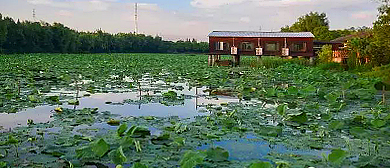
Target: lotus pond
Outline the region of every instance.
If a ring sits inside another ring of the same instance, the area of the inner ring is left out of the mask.
[[[22,54],[20,55],[0,55],[0,167],[169,167],[249,167],[254,168],[283,167],[390,167],[390,101],[383,102],[382,96],[390,94],[377,91],[374,86],[381,80],[373,78],[366,78],[354,73],[322,70],[318,68],[288,63],[273,68],[251,67],[256,64],[256,58],[244,57],[240,67],[208,67],[206,55],[133,54],[91,54],[85,55],[51,54]]]

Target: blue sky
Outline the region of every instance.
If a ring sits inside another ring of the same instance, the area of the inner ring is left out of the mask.
[[[139,3],[139,32],[151,35],[159,35],[168,40],[176,40],[190,38],[195,38],[199,40],[206,41],[209,33],[214,30],[222,30],[279,31],[281,27],[294,23],[297,18],[312,11],[323,12],[327,14],[330,24],[330,29],[342,29],[352,27],[367,26],[371,27],[377,16],[377,7],[380,5],[372,0],[0,0],[0,11],[3,15],[23,20],[33,20],[32,15],[32,9],[36,9],[36,21],[43,21],[51,23],[56,22],[60,22],[74,29],[82,31],[93,31],[101,29],[111,33],[126,32],[134,32],[134,2]]]

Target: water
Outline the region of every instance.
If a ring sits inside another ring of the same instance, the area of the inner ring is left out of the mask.
[[[83,97],[79,99],[80,104],[76,106],[71,105],[67,105],[66,101],[59,107],[73,109],[94,108],[98,108],[100,112],[107,111],[111,112],[113,114],[117,114],[123,117],[134,116],[151,116],[162,117],[177,116],[181,118],[192,118],[196,116],[208,114],[205,106],[209,104],[219,105],[222,103],[240,102],[237,98],[224,96],[211,97],[203,92],[208,88],[204,87],[195,89],[196,88],[190,88],[185,84],[181,83],[173,84],[166,86],[159,90],[162,86],[161,82],[156,82],[154,85],[143,85],[141,95],[138,91],[119,93],[98,93],[87,97]],[[43,123],[52,121],[53,109],[59,106],[44,105],[33,108],[25,109],[13,114],[0,113],[0,131],[8,130],[19,126],[23,126],[27,125],[27,120],[30,119],[34,121],[34,123]],[[159,96],[162,92],[166,92],[169,90],[177,91],[178,95],[182,94],[187,95],[182,104],[171,106],[166,106],[160,103],[136,104],[130,104],[122,103],[126,100],[140,100],[141,96],[149,95]],[[57,95],[75,95],[75,92],[70,91],[54,90],[49,94],[50,96]],[[182,89],[167,89],[168,87],[180,88]],[[88,92],[80,92],[80,96],[85,94]],[[112,102],[111,104],[107,104],[106,102]],[[157,90],[157,94],[153,92]],[[157,83],[158,87],[155,86]]]
[[[320,158],[322,157],[322,153],[325,153],[327,155],[331,152],[327,150],[304,150],[290,149],[280,144],[271,144],[268,142],[258,138],[255,136],[249,134],[246,138],[242,138],[233,140],[229,140],[215,141],[211,144],[204,145],[197,148],[199,150],[205,150],[211,147],[221,147],[229,152],[229,160],[249,161],[252,160],[265,160],[267,161],[266,157],[271,153],[285,154],[302,155],[311,155]]]

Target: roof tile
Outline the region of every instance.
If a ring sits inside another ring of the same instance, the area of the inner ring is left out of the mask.
[[[310,38],[314,38],[314,35],[310,32],[265,32],[247,31],[214,31],[208,35],[210,36],[208,37],[258,37],[262,38],[271,37],[283,37],[281,38],[290,37],[299,37]]]

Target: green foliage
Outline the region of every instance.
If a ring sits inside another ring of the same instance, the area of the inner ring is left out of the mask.
[[[228,160],[229,154],[230,153],[226,150],[220,147],[215,147],[217,148],[211,148],[207,150],[206,155],[207,153],[207,158],[213,161],[217,162],[221,161],[225,161]]]
[[[318,54],[319,63],[321,64],[324,63],[328,63],[332,62],[333,54],[332,46],[330,45],[323,45],[321,49]]]
[[[19,140],[12,135],[9,135],[8,140],[8,144],[13,144],[14,145],[19,143]]]
[[[374,22],[373,33],[373,42],[370,44],[369,49],[372,56],[372,60],[371,60],[373,65],[378,66],[386,65],[390,63],[390,24],[390,6],[388,2],[382,5],[379,9],[379,11],[378,20]]]
[[[136,138],[140,137],[144,137],[148,135],[150,135],[150,131],[147,127],[137,126],[133,125],[126,133],[127,136],[135,137]]]
[[[325,13],[311,12],[307,14],[298,18],[297,22],[295,22],[291,27],[287,26],[281,29],[282,32],[290,32],[288,31],[295,32],[314,32],[314,29],[318,27],[324,27],[329,28],[329,22],[327,17]]]
[[[329,128],[333,130],[338,130],[342,129],[343,125],[344,127],[344,122],[342,121],[333,121],[329,124]]]
[[[390,85],[390,64],[389,64],[387,65],[386,65],[378,67],[373,68],[373,70],[369,72],[364,73],[364,76],[373,77],[375,77],[380,78],[382,82],[388,85]],[[382,89],[380,88],[376,88],[380,90]]]
[[[277,107],[277,111],[279,115],[284,116],[286,113],[288,106],[287,104],[282,104]]]
[[[127,159],[123,152],[122,146],[121,145],[118,149],[114,150],[109,153],[109,156],[113,162],[114,163],[117,165],[122,165],[125,161],[126,163]]]
[[[328,160],[333,163],[338,164],[339,164],[346,158],[347,154],[347,152],[343,150],[339,149],[333,149],[329,155],[328,156]]]
[[[96,156],[101,157],[102,157],[109,151],[110,147],[104,139],[99,139],[99,140],[90,144],[91,149],[95,154]]]
[[[7,17],[3,19],[0,13],[0,53],[4,52],[5,53],[142,53],[146,52],[151,53],[203,53],[208,52],[208,42],[199,42],[194,39],[181,40],[176,42],[168,41],[164,41],[161,37],[157,36],[155,37],[142,34],[126,33],[110,34],[101,30],[97,30],[93,32],[79,32],[69,28],[60,23],[51,24],[43,22],[18,21],[16,22],[11,18]]]
[[[126,131],[128,128],[127,124],[122,124],[118,127],[117,131],[117,135],[119,136],[122,136]]]
[[[309,60],[300,58],[301,59],[286,59],[278,57],[263,57],[258,61],[252,61],[251,64],[252,67],[259,67],[272,68],[276,68],[285,64],[293,64],[304,65],[308,65],[310,64]]]
[[[172,100],[177,99],[177,93],[174,91],[169,91],[167,92],[162,94],[164,98],[170,99],[174,99]]]
[[[272,168],[274,167],[271,163],[267,162],[257,161],[259,162],[255,162],[250,165],[249,168]]]
[[[206,154],[204,152],[196,151],[192,151],[188,150],[190,151],[186,151],[184,155],[180,161],[180,167],[183,168],[193,168],[197,165],[202,164],[205,158],[206,158]]]
[[[7,167],[7,163],[2,161],[0,161],[0,168],[6,168]]]
[[[138,162],[136,163],[134,163],[132,167],[133,168],[147,168],[149,167],[145,165]]]
[[[298,19],[293,25],[289,26],[282,27],[281,30],[283,32],[312,32],[315,37],[316,40],[327,41],[328,41],[341,37],[352,34],[358,30],[364,30],[368,28],[364,27],[357,29],[353,28],[341,30],[329,30],[329,22],[327,17],[325,13],[311,12],[307,14],[298,18]]]
[[[289,120],[292,121],[296,122],[300,124],[302,124],[308,121],[308,118],[305,112],[301,112],[303,113],[293,114],[295,115],[290,115]]]

